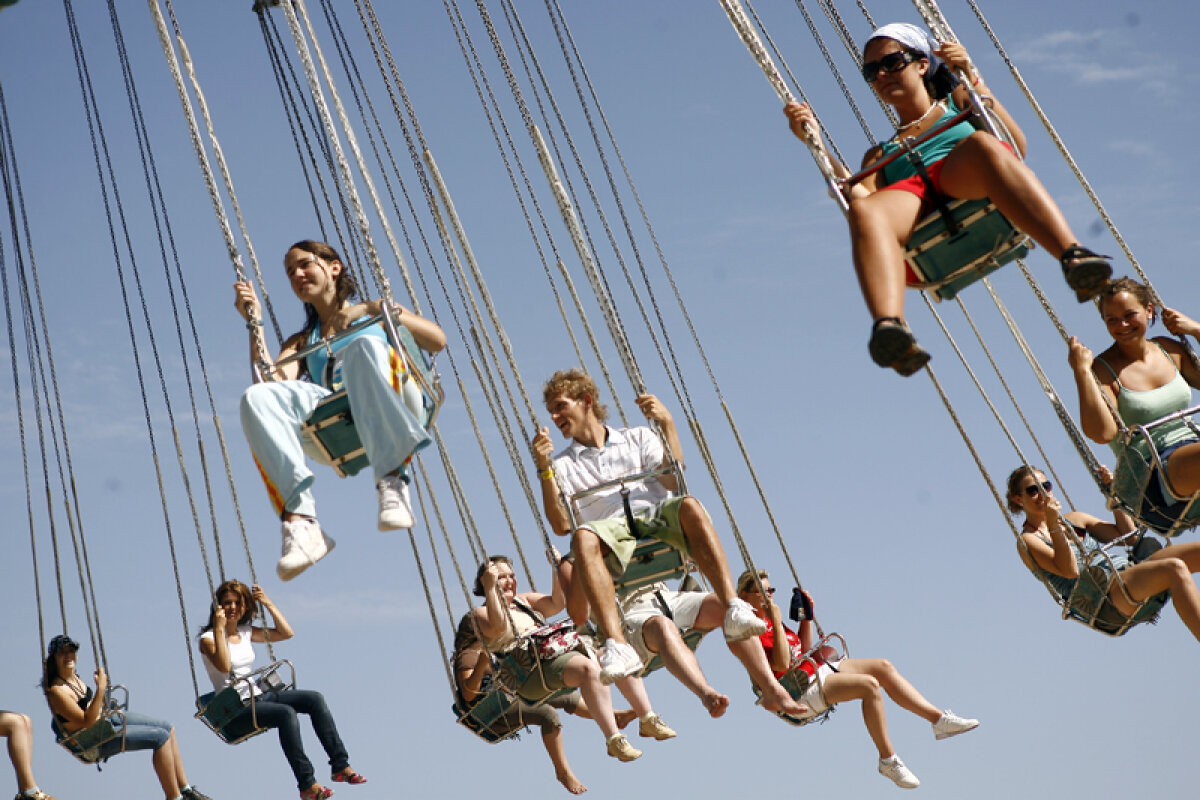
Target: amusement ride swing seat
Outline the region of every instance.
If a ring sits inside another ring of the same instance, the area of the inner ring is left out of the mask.
[[[931,189],[935,209],[919,221],[908,240],[905,254],[907,286],[927,291],[937,301],[953,299],[958,292],[1013,260],[1024,257],[1033,245],[1030,237],[1018,229],[987,198],[970,200],[948,198]],[[974,111],[968,107],[920,136],[903,138],[897,151],[874,162],[863,170],[842,182],[844,191],[899,158],[907,158],[927,185],[932,183],[916,149],[921,143],[974,116]]]
[[[497,730],[496,726],[503,721],[517,703],[503,687],[495,686],[480,697],[474,704],[466,707],[458,696],[452,704],[452,709],[458,722],[473,733],[488,743],[496,743],[515,736],[522,726],[506,724],[507,730]]]
[[[1200,525],[1200,491],[1179,502],[1170,503],[1162,494],[1157,482],[1161,479],[1167,482],[1166,466],[1155,443],[1153,434],[1156,430],[1175,424],[1187,426],[1200,440],[1200,426],[1193,417],[1200,411],[1199,405],[1175,413],[1143,425],[1123,429],[1119,436],[1120,450],[1111,490],[1112,495],[1140,524],[1168,537],[1173,537],[1182,531]]]
[[[264,732],[269,728],[258,726],[255,706],[257,695],[252,691],[255,686],[264,691],[278,691],[295,688],[295,668],[289,660],[279,660],[241,677],[219,691],[202,694],[196,700],[197,712],[194,716],[199,719],[223,741],[232,746]],[[251,730],[239,735],[229,732],[230,723],[248,707],[251,711]],[[237,690],[240,683],[251,689],[248,698],[243,698]],[[279,676],[279,670],[285,666],[289,669],[290,679],[286,682]]]
[[[813,680],[817,681],[821,698],[825,701],[824,684],[817,667],[827,662],[838,661],[848,657],[848,650],[844,639],[839,633],[830,633],[825,635],[799,659],[794,660],[785,673],[777,680],[786,689],[794,700],[801,701]],[[817,721],[823,722],[837,707],[826,702],[826,708],[823,712],[807,718],[798,718],[782,712],[776,712],[776,716],[795,726],[801,727]],[[757,686],[752,686],[756,697],[756,703],[761,703],[761,693]],[[806,663],[812,670],[812,676],[803,667]]]
[[[638,591],[669,580],[682,579],[694,569],[694,565],[676,548],[651,536],[639,540],[623,574],[613,579],[614,589],[619,601]],[[628,503],[628,484],[667,475],[674,476],[681,494],[685,494],[682,471],[677,461],[671,459],[659,468],[607,481],[569,495],[564,492],[562,498],[573,530],[580,526],[576,503],[584,498],[617,487],[622,497],[631,533],[638,534]],[[684,643],[694,652],[704,635],[702,631],[690,630],[683,634]],[[644,667],[640,676],[644,677],[664,666],[661,657],[657,654]]]
[[[56,736],[56,742],[84,764],[98,764],[102,759],[99,752],[101,746],[118,737],[123,741],[119,752],[124,752],[125,716],[128,709],[128,689],[122,685],[113,685],[106,690],[105,709],[98,720],[90,726],[71,733],[64,732],[56,719],[52,719],[51,726]],[[113,698],[113,693],[120,691],[122,698],[118,701]]]
[[[395,371],[403,376],[400,391],[406,404],[420,420],[426,430],[434,423],[444,397],[430,358],[418,345],[407,328],[397,322],[390,308],[382,313],[311,345],[280,361],[276,366],[302,360],[312,353],[325,349],[329,357],[327,370],[334,366],[334,345],[348,337],[361,332],[363,326],[382,324],[388,338]],[[320,450],[324,458],[342,478],[356,474],[369,464],[352,416],[349,400],[344,387],[320,401],[301,429]]]
[[[846,639],[842,638],[840,633],[826,633],[802,656],[793,661],[785,673],[780,676],[779,683],[797,702],[804,699],[804,694],[815,679],[824,703],[824,682],[818,669],[822,664],[831,661],[839,661],[851,655],[846,646]],[[837,707],[826,702],[826,709],[819,714],[808,717],[798,717],[789,715],[777,710],[774,714],[783,721],[798,727],[803,727],[813,722],[824,722]],[[756,697],[755,704],[762,704],[762,693],[757,686],[752,685]],[[811,675],[803,668],[806,663],[812,671]]]
[[[1169,597],[1167,591],[1154,595],[1138,603],[1130,597],[1106,546],[1093,551],[1068,594],[1064,595],[1042,574],[1035,572],[1060,605],[1063,619],[1072,619],[1112,637],[1121,636],[1138,624],[1156,622],[1161,608]],[[1119,610],[1108,596],[1115,581],[1129,600],[1137,606],[1132,614],[1126,615]],[[1018,536],[1018,544],[1025,558],[1027,566],[1031,557],[1023,540]]]

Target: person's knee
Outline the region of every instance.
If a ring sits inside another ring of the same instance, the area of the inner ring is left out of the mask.
[[[643,642],[650,651],[657,653],[661,651],[673,632],[678,636],[678,630],[675,625],[664,616],[653,616],[643,624],[641,633]]]
[[[589,561],[603,557],[602,543],[597,534],[589,528],[578,528],[572,536],[571,552],[580,560]]]

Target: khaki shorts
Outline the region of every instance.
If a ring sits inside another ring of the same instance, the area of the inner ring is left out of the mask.
[[[517,690],[519,697],[529,703],[535,704],[552,694],[566,687],[563,676],[570,661],[575,658],[582,658],[586,657],[576,650],[561,654],[553,659],[540,661],[540,669],[533,669],[526,680]]]
[[[625,607],[624,619],[628,642],[633,646],[644,664],[652,660],[655,654],[646,645],[642,634],[645,623],[656,616],[666,616],[658,602],[654,591],[648,591],[635,601],[633,605]],[[668,590],[661,592],[662,596],[671,612],[671,620],[684,633],[688,632],[694,625],[702,605],[708,595],[706,592],[681,592]]]
[[[638,542],[643,539],[652,538],[663,542],[688,555],[689,551],[679,518],[681,505],[687,496],[670,497],[655,506],[643,510],[634,515],[635,531],[631,532],[625,515],[580,524],[579,529],[591,530],[609,549],[604,562],[613,578],[618,578],[624,573]]]

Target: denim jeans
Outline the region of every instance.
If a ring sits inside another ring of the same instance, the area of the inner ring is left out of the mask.
[[[332,771],[337,772],[349,766],[349,757],[338,733],[335,722],[321,693],[309,690],[285,690],[278,692],[265,692],[255,698],[254,709],[260,727],[278,729],[281,746],[297,781],[298,788],[302,791],[310,787],[315,781],[314,767],[303,750],[298,714],[309,714],[314,730],[328,757]],[[234,737],[250,732],[253,724],[250,707],[248,707],[227,725],[228,733]]]
[[[158,750],[168,741],[173,727],[170,723],[137,713],[125,713],[124,739],[122,743],[121,726],[117,726],[117,736],[99,746],[100,758],[108,758],[125,751],[146,750]]]

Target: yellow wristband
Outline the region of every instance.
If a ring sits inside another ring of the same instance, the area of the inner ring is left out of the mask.
[[[554,479],[555,473],[552,467],[549,467],[539,472],[539,476],[541,480]]]

